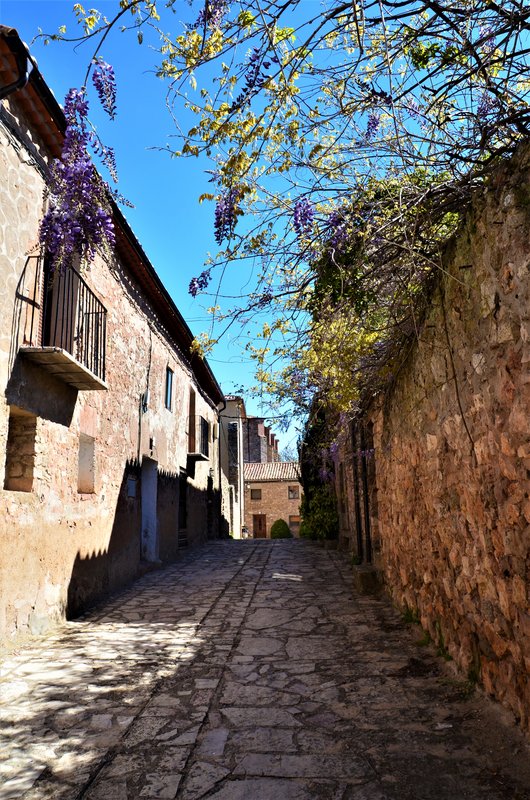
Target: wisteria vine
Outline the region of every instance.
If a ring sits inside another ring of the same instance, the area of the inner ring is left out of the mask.
[[[64,106],[66,125],[61,157],[53,160],[50,169],[50,178],[47,190],[48,208],[41,223],[39,237],[40,243],[49,260],[52,271],[63,271],[72,267],[76,258],[89,263],[94,259],[97,248],[101,246],[113,247],[115,240],[114,226],[109,200],[110,189],[98,174],[88,152],[90,145],[108,169],[113,179],[117,179],[114,151],[103,144],[93,130],[89,128],[88,116],[89,106],[86,91],[72,88],[67,93]],[[112,120],[116,112],[116,88],[113,68],[100,59],[94,62],[93,82],[103,107]]]

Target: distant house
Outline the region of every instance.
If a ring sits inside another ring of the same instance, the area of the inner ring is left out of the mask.
[[[240,538],[245,521],[244,514],[244,477],[243,470],[244,434],[247,418],[245,406],[243,398],[233,395],[226,395],[226,407],[220,412],[220,441],[222,480],[227,483],[223,487],[223,515],[228,524],[229,533],[235,538]]]
[[[278,449],[279,443],[275,434],[271,432],[270,427],[266,426],[264,418],[252,416],[246,416],[243,422],[243,458],[245,462],[272,462],[280,460]]]
[[[60,155],[65,129],[65,116],[16,32],[0,26],[0,224],[0,632],[8,636],[43,630],[56,620],[76,614],[102,596],[126,584],[151,566],[177,558],[180,547],[218,536],[220,519],[220,482],[218,410],[225,398],[207,363],[191,353],[193,337],[120,210],[113,208],[117,246],[109,258],[99,253],[89,270],[70,269],[52,276],[45,253],[39,250],[38,235],[50,160]]]
[[[300,526],[300,503],[302,495],[298,462],[276,462],[255,462],[245,463],[244,469],[245,485],[245,523],[254,538],[270,538],[271,525],[278,519],[284,519],[288,524],[293,536],[298,537]]]

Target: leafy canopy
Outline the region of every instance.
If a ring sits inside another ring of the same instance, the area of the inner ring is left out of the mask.
[[[426,302],[448,238],[453,234],[475,186],[480,185],[500,158],[507,157],[530,132],[530,8],[524,0],[361,0],[354,2],[303,3],[299,0],[206,0],[187,8],[176,0],[120,0],[113,18],[75,4],[83,38],[93,39],[96,58],[113,28],[134,32],[140,44],[148,34],[157,49],[157,75],[168,82],[168,101],[180,140],[176,155],[211,158],[212,192],[200,198],[215,203],[215,235],[221,249],[190,287],[192,294],[212,292],[215,328],[196,347],[207,348],[226,328],[253,315],[267,315],[258,342],[250,346],[260,380],[276,396],[279,406],[288,399],[304,414],[316,394],[324,395],[340,411],[352,410],[362,389],[373,391],[391,377],[391,356],[416,332],[422,303]],[[253,290],[236,307],[224,311],[220,276],[228,266],[257,275]],[[67,38],[64,29],[53,38]],[[188,22],[178,22],[185,10]]]

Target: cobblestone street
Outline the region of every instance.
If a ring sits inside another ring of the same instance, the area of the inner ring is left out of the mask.
[[[530,797],[530,763],[528,746],[502,709],[468,687],[433,650],[418,645],[422,630],[404,623],[387,599],[355,596],[346,557],[305,542],[227,541],[189,552],[173,567],[148,574],[131,588],[82,619],[68,624],[4,659],[1,677],[0,799],[117,800],[160,798],[235,800],[487,800],[524,800]]]

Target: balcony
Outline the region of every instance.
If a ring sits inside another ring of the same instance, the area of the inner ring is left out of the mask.
[[[107,390],[105,379],[106,310],[78,272],[72,268],[53,276],[41,259],[37,260],[33,292],[21,299],[25,301],[24,343],[20,347],[20,354],[39,365],[54,376],[80,390]]]
[[[197,461],[205,461],[209,460],[209,424],[207,420],[201,416],[190,415],[189,419],[188,440],[188,458]]]

